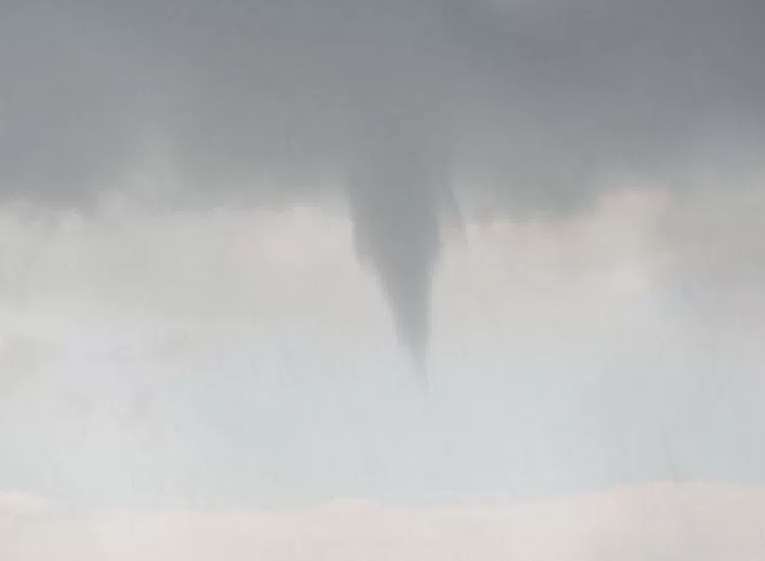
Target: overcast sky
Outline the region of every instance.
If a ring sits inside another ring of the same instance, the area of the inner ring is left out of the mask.
[[[765,204],[764,3],[758,0],[385,0],[51,2],[0,0],[0,482],[0,490],[62,501],[76,509],[300,507],[341,497],[418,505],[478,499],[554,497],[659,481],[716,481],[759,486],[765,472],[765,350]]]

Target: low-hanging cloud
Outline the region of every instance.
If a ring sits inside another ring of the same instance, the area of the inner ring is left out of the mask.
[[[229,560],[258,558],[265,561],[317,559],[394,559],[424,561],[478,557],[486,560],[520,558],[532,561],[593,561],[617,558],[629,561],[656,558],[703,561],[731,557],[750,559],[761,558],[765,549],[760,522],[765,506],[762,488],[714,484],[653,484],[554,500],[492,504],[479,503],[423,508],[410,508],[366,502],[340,501],[309,508],[274,511],[254,510],[216,512],[189,510],[149,512],[127,511],[70,514],[38,497],[0,492],[0,554],[12,561],[34,561],[51,558],[88,560],[105,558],[118,560],[215,559],[223,549]]]
[[[765,7],[756,0],[684,0],[543,2],[430,0],[374,2],[365,0],[178,2],[25,2],[7,0],[0,28],[0,192],[6,200],[25,199],[39,205],[97,206],[105,191],[114,191],[160,142],[178,177],[179,189],[152,192],[152,205],[209,207],[227,202],[322,201],[335,197],[317,177],[327,177],[349,199],[358,251],[370,261],[390,301],[401,339],[420,357],[427,345],[431,278],[439,255],[439,225],[453,196],[465,202],[487,193],[499,212],[561,211],[586,205],[610,172],[669,177],[679,190],[710,169],[734,183],[739,174],[758,165],[765,131],[762,97],[765,81],[758,65],[765,45],[761,30]]]

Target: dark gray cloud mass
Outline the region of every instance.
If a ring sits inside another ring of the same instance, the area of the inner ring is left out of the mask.
[[[310,178],[327,173],[343,178],[353,215],[358,251],[371,261],[392,304],[401,338],[418,355],[427,343],[430,278],[438,256],[440,216],[452,189],[489,188],[502,209],[563,210],[587,204],[600,174],[618,172],[683,177],[699,167],[731,174],[757,165],[765,142],[765,77],[761,71],[765,6],[760,0],[578,0],[473,0],[317,0],[58,2],[2,0],[0,13],[0,191],[6,200],[22,198],[44,205],[91,205],[103,189],[116,185],[138,162],[152,133],[166,139],[185,186],[163,205],[206,205],[230,201],[315,200]],[[252,178],[273,177],[268,188]]]

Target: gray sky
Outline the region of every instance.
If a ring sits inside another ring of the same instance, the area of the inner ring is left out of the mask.
[[[762,27],[765,5],[760,1],[432,0],[221,1],[44,2],[0,0],[0,449],[0,488],[62,498],[80,506],[201,504],[219,506],[283,505],[350,496],[419,503],[473,497],[556,495],[655,480],[724,480],[759,485],[765,466],[761,337],[765,334],[763,149],[765,129]],[[428,373],[429,394],[414,382],[417,367]]]

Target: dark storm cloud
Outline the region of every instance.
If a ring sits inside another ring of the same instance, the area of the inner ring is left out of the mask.
[[[471,190],[453,179],[488,188],[502,208],[563,210],[587,204],[599,174],[620,172],[681,177],[698,166],[726,171],[756,166],[763,146],[765,78],[760,70],[765,4],[754,0],[599,1],[426,0],[224,1],[42,2],[5,0],[0,7],[0,191],[7,198],[26,198],[44,204],[88,204],[104,187],[113,187],[139,162],[147,136],[157,132],[166,139],[185,186],[170,204],[212,204],[227,200],[314,199],[321,196],[306,186],[321,172],[345,178],[359,251],[372,262],[391,301],[403,340],[419,354],[427,343],[430,278],[438,253],[439,212],[452,188]],[[251,179],[265,174],[276,179],[268,193]]]

